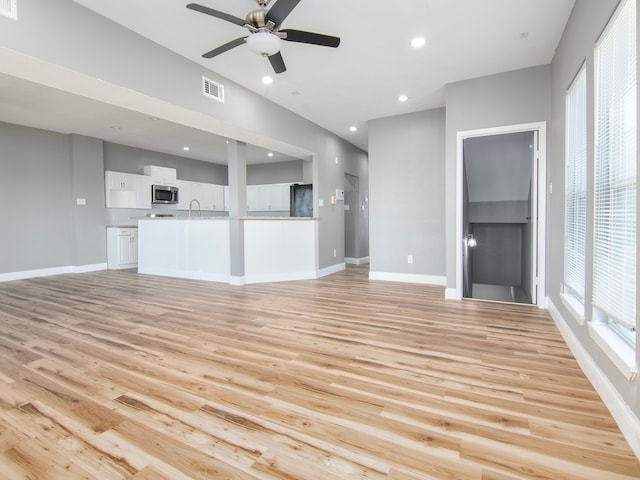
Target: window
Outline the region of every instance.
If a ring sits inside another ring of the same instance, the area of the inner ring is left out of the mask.
[[[565,255],[564,292],[572,308],[580,317],[584,318],[585,272],[586,256],[586,198],[587,193],[586,184],[587,149],[586,70],[583,66],[567,92],[566,101],[566,155],[565,188]]]
[[[637,164],[636,143],[637,120],[636,43],[636,0],[623,0],[602,35],[596,47],[596,139],[594,174],[594,233],[593,294],[594,320],[608,326],[611,331],[631,345],[635,345],[636,311],[636,207]]]

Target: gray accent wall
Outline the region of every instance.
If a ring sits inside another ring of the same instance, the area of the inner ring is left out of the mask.
[[[74,233],[74,210],[72,183],[72,171],[69,136],[42,130],[0,123],[0,188],[8,202],[3,209],[3,227],[0,239],[3,253],[0,257],[0,273],[35,270],[70,266],[74,264],[74,242],[81,234],[85,219],[79,214],[76,223],[79,227],[78,233]],[[84,251],[80,256],[88,255]]]
[[[564,306],[560,298],[564,273],[564,196],[565,166],[564,160],[565,132],[565,98],[567,90],[582,65],[586,62],[587,100],[587,184],[591,191],[593,182],[593,168],[594,110],[593,106],[594,90],[594,45],[618,4],[618,0],[578,0],[575,5],[551,65],[551,143],[549,171],[549,181],[553,186],[553,191],[548,197],[548,274],[547,279],[548,295],[580,345],[612,384],[617,393],[636,415],[640,417],[640,383],[637,377],[633,382],[628,381],[594,342],[589,334],[587,324],[581,325],[573,319],[570,313]],[[592,295],[591,283],[593,275],[591,261],[593,252],[592,233],[593,203],[587,202],[587,242],[586,293],[587,303],[585,314],[587,323],[591,318],[590,299]],[[640,349],[636,348],[636,362],[640,364]]]
[[[222,185],[228,185],[228,179],[227,167],[223,165],[142,149],[108,142],[104,142],[104,162],[105,170],[137,174],[144,174],[144,165],[153,165],[171,168],[176,168],[177,179]]]
[[[370,203],[370,260],[372,272],[441,276],[445,276],[445,152],[444,148],[445,132],[445,110],[442,108],[369,121]],[[408,264],[407,255],[413,255],[414,263]]]
[[[474,247],[473,258],[472,283],[508,286],[520,286],[522,274],[522,224],[506,223],[476,223],[473,227],[473,233],[478,245]]]
[[[247,185],[253,185],[283,183],[292,183],[303,182],[303,160],[297,160],[295,161],[279,162],[247,165]]]
[[[72,191],[71,203],[73,212],[73,266],[82,266],[102,264],[106,261],[106,241],[104,225],[105,199],[103,149],[103,141],[96,139],[73,134],[69,136]]]

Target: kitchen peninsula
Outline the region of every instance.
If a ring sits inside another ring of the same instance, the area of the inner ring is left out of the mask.
[[[138,273],[222,282],[238,285],[249,283],[307,279],[316,278],[318,268],[317,219],[293,217],[195,217],[144,218],[138,221],[139,235]],[[231,242],[234,229],[240,231],[240,246]]]

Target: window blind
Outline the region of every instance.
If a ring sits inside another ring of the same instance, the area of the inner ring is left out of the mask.
[[[623,0],[596,46],[596,142],[594,184],[594,266],[593,303],[597,310],[611,321],[631,330],[636,328],[636,166],[637,93],[636,72],[636,0]]]
[[[587,127],[586,104],[587,100],[586,81],[586,70],[583,66],[567,92],[566,103],[566,153],[565,176],[565,262],[564,285],[584,303],[585,285],[586,229],[586,203]]]

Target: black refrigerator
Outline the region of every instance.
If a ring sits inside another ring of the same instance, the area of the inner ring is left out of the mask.
[[[294,184],[290,186],[290,217],[313,217],[313,193],[311,184]]]

